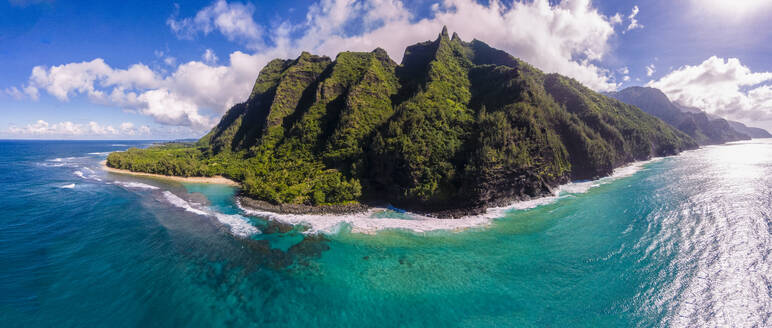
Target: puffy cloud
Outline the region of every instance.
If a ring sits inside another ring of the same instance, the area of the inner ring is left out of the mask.
[[[99,125],[97,122],[91,121],[88,124],[89,131],[93,134],[98,135],[112,135],[119,134],[117,130],[111,126],[105,126]]]
[[[179,38],[187,39],[191,39],[200,32],[206,35],[216,30],[225,36],[231,41],[239,41],[244,43],[249,47],[255,49],[262,46],[262,28],[253,20],[254,6],[250,3],[245,4],[239,3],[229,3],[224,0],[219,0],[208,6],[202,9],[193,17],[177,19],[175,15],[167,19],[167,23]]]
[[[749,121],[772,121],[772,88],[769,84],[772,80],[772,72],[753,72],[736,58],[726,59],[712,56],[700,64],[693,66],[683,66],[673,71],[656,81],[651,81],[646,85],[660,89],[674,101],[684,105],[700,108],[708,112],[733,119]]]
[[[102,99],[106,94],[98,87],[109,87],[114,86],[122,88],[153,88],[159,86],[159,76],[148,67],[142,64],[135,64],[125,70],[112,68],[105,63],[103,59],[98,58],[88,62],[72,63],[50,67],[38,66],[33,68],[30,78],[30,85],[26,88],[43,89],[61,101],[68,101],[70,96],[75,93],[86,94],[94,99]],[[37,91],[27,91],[29,95]]]
[[[172,125],[186,125],[190,124],[194,127],[199,127],[208,128],[211,124],[208,118],[199,114],[197,106],[189,100],[183,99],[165,89],[149,90],[136,98],[146,105],[140,112],[151,116],[161,123]]]
[[[312,7],[309,11],[303,37],[295,40],[278,39],[285,42],[286,53],[296,53],[301,49],[332,56],[343,50],[368,51],[378,46],[384,48],[395,60],[400,61],[405,47],[411,44],[435,38],[443,25],[460,34],[462,38],[483,40],[531,63],[545,71],[561,73],[575,78],[593,88],[600,90],[610,90],[616,88],[611,72],[596,65],[610,49],[609,40],[614,33],[614,19],[600,14],[591,4],[589,0],[567,0],[555,5],[546,0],[536,0],[532,2],[515,2],[510,6],[494,0],[487,5],[471,0],[446,0],[432,7],[432,17],[415,21],[399,0],[376,0],[355,2],[340,0],[325,0]],[[344,28],[351,25],[373,27],[358,35],[347,35]]]
[[[479,39],[525,60],[547,72],[557,72],[574,78],[597,90],[611,90],[617,87],[613,71],[600,67],[599,63],[610,50],[609,40],[615,34],[616,16],[608,17],[598,12],[588,0],[565,0],[558,4],[552,4],[547,0],[520,2],[505,5],[498,1],[481,4],[473,0],[446,0],[433,6],[428,18],[415,19],[400,0],[322,0],[310,6],[304,21],[296,24],[286,21],[274,25],[268,34],[251,18],[255,8],[250,4],[231,3],[219,0],[189,18],[172,17],[166,22],[181,38],[216,32],[257,50],[253,55],[238,51],[229,54],[227,63],[219,64],[217,56],[208,48],[201,60],[178,63],[161,50],[154,53],[175,68],[169,72],[162,69],[154,70],[141,63],[122,69],[111,67],[102,58],[50,67],[40,66],[34,67],[28,83],[25,87],[5,90],[10,95],[37,98],[40,89],[64,102],[76,95],[86,95],[92,102],[115,106],[152,117],[159,123],[190,128],[200,132],[210,128],[227,108],[247,98],[260,69],[272,58],[294,58],[304,50],[332,57],[343,50],[369,51],[377,47],[384,47],[396,61],[401,61],[406,46],[435,38],[444,24],[467,40]],[[352,33],[351,26],[362,29]]]
[[[142,125],[139,129],[135,129],[133,123],[125,122],[120,125],[120,131],[109,125],[102,125],[96,122],[92,121],[85,124],[74,123],[70,121],[65,121],[52,124],[44,120],[39,120],[34,123],[22,127],[12,126],[6,131],[17,136],[30,136],[34,137],[41,136],[119,136],[150,135],[150,127]]]
[[[50,124],[43,120],[39,120],[33,124],[29,124],[22,128],[12,126],[8,129],[10,133],[24,135],[81,135],[85,131],[82,127],[82,125],[77,124],[67,121],[54,124]]]
[[[179,65],[175,71],[165,77],[142,64],[136,64],[126,69],[114,69],[98,58],[88,62],[74,63],[50,67],[38,66],[33,69],[27,89],[34,90],[37,98],[37,88],[42,89],[62,101],[66,101],[75,94],[83,94],[96,103],[123,107],[153,117],[160,123],[174,125],[189,126],[199,130],[208,129],[213,123],[213,119],[200,113],[202,109],[208,109],[220,114],[236,103],[244,100],[249,93],[259,70],[265,60],[236,51],[230,55],[231,66],[211,66],[202,62],[192,61]],[[18,88],[12,88],[5,91],[14,96],[20,96],[21,92]],[[24,91],[32,97],[32,91]]]
[[[639,9],[637,5],[635,5],[632,10],[631,13],[628,17],[630,21],[629,25],[627,27],[623,33],[631,30],[644,28],[644,26],[640,24],[636,18],[637,14],[639,13]]]

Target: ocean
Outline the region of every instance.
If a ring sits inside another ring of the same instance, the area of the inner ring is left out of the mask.
[[[274,224],[259,213],[242,210],[234,199],[235,189],[229,186],[182,183],[103,172],[100,163],[109,152],[148,145],[147,141],[0,141],[0,327],[252,327],[672,327],[772,327],[772,139],[761,139],[699,149],[622,168],[610,178],[567,184],[554,196],[494,210],[489,215],[454,221],[428,219],[388,210],[361,217],[287,217],[279,219],[303,224],[292,227]]]

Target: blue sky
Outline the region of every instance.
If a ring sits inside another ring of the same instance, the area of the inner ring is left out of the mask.
[[[146,1],[36,1],[12,0],[0,4],[0,138],[149,139],[199,137],[211,127],[228,107],[245,99],[261,66],[274,57],[293,58],[303,50],[331,56],[342,50],[368,51],[380,45],[398,62],[406,45],[434,38],[444,24],[466,40],[477,38],[527,61],[541,69],[574,77],[597,91],[607,91],[634,85],[647,85],[660,88],[674,101],[756,126],[772,129],[772,31],[772,5],[763,0],[603,1],[574,0],[554,1],[391,0],[253,1],[190,1],[182,2]]]

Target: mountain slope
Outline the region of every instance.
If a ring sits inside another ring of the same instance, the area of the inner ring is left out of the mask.
[[[664,93],[657,89],[648,87],[630,87],[620,91],[609,93],[609,96],[639,107],[644,111],[659,118],[695,139],[700,145],[717,144],[733,141],[750,139],[749,136],[731,127],[729,122],[721,118],[714,118],[701,111],[685,111],[677,105],[671,102]]]
[[[734,121],[727,120],[730,126],[735,130],[739,132],[749,136],[752,138],[772,138],[772,134],[770,134],[767,130],[760,128],[753,127],[749,127],[742,123]]]
[[[274,60],[264,67],[247,102],[232,107],[217,125],[191,149],[169,151],[152,149],[110,154],[107,165],[147,172],[198,175],[223,174],[242,182],[242,194],[272,204],[290,204],[322,206],[360,202],[389,202],[405,208],[454,216],[480,212],[486,207],[550,193],[555,186],[573,179],[590,179],[610,174],[614,168],[635,160],[674,154],[697,145],[691,138],[637,108],[596,93],[573,80],[556,74],[546,74],[515,58],[480,41],[464,42],[455,34],[450,38],[445,28],[437,39],[407,47],[401,65],[395,64],[381,48],[368,53],[343,52],[334,60],[305,53],[295,60]],[[184,158],[186,164],[190,172],[174,166]]]

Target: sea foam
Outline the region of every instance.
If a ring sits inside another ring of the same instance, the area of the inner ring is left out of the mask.
[[[260,233],[260,230],[256,227],[250,224],[245,217],[237,214],[227,214],[221,213],[192,204],[169,191],[164,191],[163,196],[170,204],[183,209],[189,212],[204,216],[213,217],[223,224],[229,226],[231,233],[238,236],[245,237],[255,234]]]
[[[95,171],[93,169],[86,167],[81,167],[81,170],[77,170],[72,173],[82,179],[98,181],[102,182],[102,179],[97,176]],[[88,176],[85,172],[84,171],[88,172]]]
[[[159,187],[137,182],[132,182],[114,181],[115,184],[126,188],[139,189],[156,190],[160,189]]]
[[[307,227],[306,233],[322,233],[333,234],[338,232],[344,226],[349,226],[352,232],[372,234],[380,230],[399,229],[422,233],[434,231],[459,231],[471,228],[485,227],[491,224],[493,220],[504,216],[507,212],[515,210],[526,210],[553,203],[563,198],[569,197],[586,192],[593,188],[612,182],[620,178],[631,176],[642,169],[645,165],[662,158],[655,158],[651,160],[637,162],[615,169],[612,175],[597,180],[574,182],[559,186],[552,195],[513,203],[507,206],[488,208],[484,214],[467,216],[455,219],[436,218],[408,212],[401,214],[402,218],[386,218],[377,216],[391,209],[381,208],[374,208],[362,213],[341,215],[283,214],[257,210],[245,207],[237,200],[237,205],[248,215],[267,218],[294,225],[303,225]]]
[[[75,188],[75,184],[73,183],[71,184],[69,184],[61,186],[58,188],[67,189],[73,189]]]

